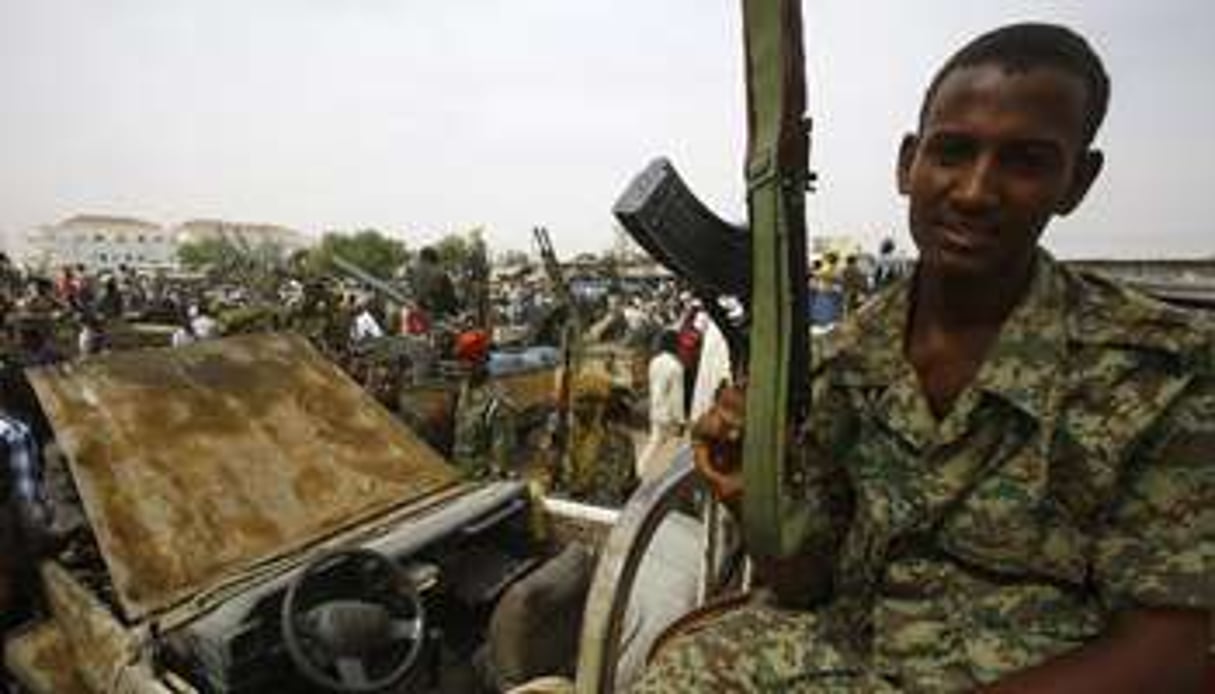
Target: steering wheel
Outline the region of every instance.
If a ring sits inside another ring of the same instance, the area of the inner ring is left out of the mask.
[[[290,584],[282,604],[281,629],[288,654],[301,675],[313,684],[334,692],[359,694],[382,691],[403,682],[417,664],[424,642],[424,609],[415,587],[400,567],[385,555],[367,548],[338,550],[321,556],[311,562]]]

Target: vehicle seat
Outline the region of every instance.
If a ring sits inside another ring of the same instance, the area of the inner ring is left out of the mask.
[[[591,551],[579,543],[571,543],[559,554],[507,589],[493,611],[488,629],[489,677],[497,691],[507,691],[537,678],[554,675],[572,677],[577,660],[584,605],[590,584],[594,561]]]

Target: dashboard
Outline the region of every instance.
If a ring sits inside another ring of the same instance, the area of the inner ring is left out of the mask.
[[[483,689],[484,674],[468,664],[484,659],[486,626],[502,592],[553,555],[552,548],[532,536],[530,504],[525,484],[518,482],[499,482],[475,489],[417,517],[412,517],[358,546],[388,558],[406,579],[425,616],[417,663],[396,690],[423,692],[475,692]],[[302,674],[284,639],[284,600],[307,567],[299,567],[261,583],[232,598],[188,624],[159,638],[156,662],[180,675],[201,692],[293,692],[342,691],[322,686]],[[337,571],[315,578],[320,592],[349,590],[350,578]]]

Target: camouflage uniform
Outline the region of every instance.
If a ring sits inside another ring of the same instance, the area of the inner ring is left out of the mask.
[[[495,385],[487,382],[476,384],[466,381],[459,394],[455,411],[452,458],[455,465],[467,476],[473,478],[500,477],[509,470],[510,459],[515,446],[515,436],[516,417],[512,406]]]
[[[569,448],[561,478],[561,488],[575,498],[598,505],[621,506],[638,483],[635,474],[636,458],[634,444],[628,432],[611,414],[613,393],[611,381],[606,374],[582,375],[576,380],[573,399],[574,421],[570,437]]]
[[[1215,603],[1215,360],[1212,324],[1099,279],[1076,274],[1040,253],[1029,293],[1011,315],[977,376],[942,421],[935,420],[900,349],[908,305],[908,282],[897,285],[869,305],[816,355],[811,449],[830,453],[808,466],[793,466],[791,484],[814,514],[803,540],[806,553],[831,558],[832,595],[812,613],[754,604],[673,637],[656,655],[638,691],[957,691],[988,683],[1091,642],[1103,633],[1116,610],[1137,606],[1170,606],[1211,610]]]

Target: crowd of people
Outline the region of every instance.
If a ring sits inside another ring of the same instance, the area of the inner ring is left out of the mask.
[[[821,330],[826,330],[855,312],[868,297],[881,289],[890,285],[906,274],[910,261],[898,256],[892,239],[884,239],[880,244],[876,255],[854,253],[844,254],[834,251],[828,251],[813,259],[810,265],[808,318],[811,325]]]
[[[482,274],[443,264],[433,248],[424,248],[379,288],[337,271],[324,274],[293,272],[289,263],[238,276],[138,271],[125,266],[98,272],[77,264],[46,273],[19,266],[0,255],[0,359],[8,381],[21,382],[21,369],[136,347],[179,347],[228,335],[270,330],[295,332],[303,336],[439,449],[472,471],[471,440],[498,473],[510,469],[501,451],[529,444],[528,437],[480,431],[480,422],[502,420],[489,428],[518,429],[515,404],[494,383],[494,378],[529,369],[558,367],[575,329],[579,345],[615,345],[622,356],[609,368],[588,359],[586,370],[600,369],[606,381],[584,378],[573,395],[605,402],[593,419],[595,432],[619,429],[609,467],[629,470],[598,475],[599,461],[577,460],[579,496],[619,504],[639,479],[657,474],[676,448],[687,439],[688,423],[706,410],[717,387],[730,380],[731,368],[722,335],[700,301],[675,279],[661,274],[627,281],[607,273],[553,279],[534,272],[503,273],[492,283]],[[892,249],[887,247],[862,271],[851,256],[838,264],[829,254],[811,277],[811,317],[818,297],[842,292],[850,308],[894,276],[880,268]],[[440,418],[410,399],[408,388],[443,379],[466,379],[447,418]],[[586,439],[580,447],[564,440],[552,445],[578,450],[583,458],[600,455],[599,443],[587,448]],[[606,494],[585,479],[626,479]],[[26,413],[38,408],[29,400],[20,407]]]

